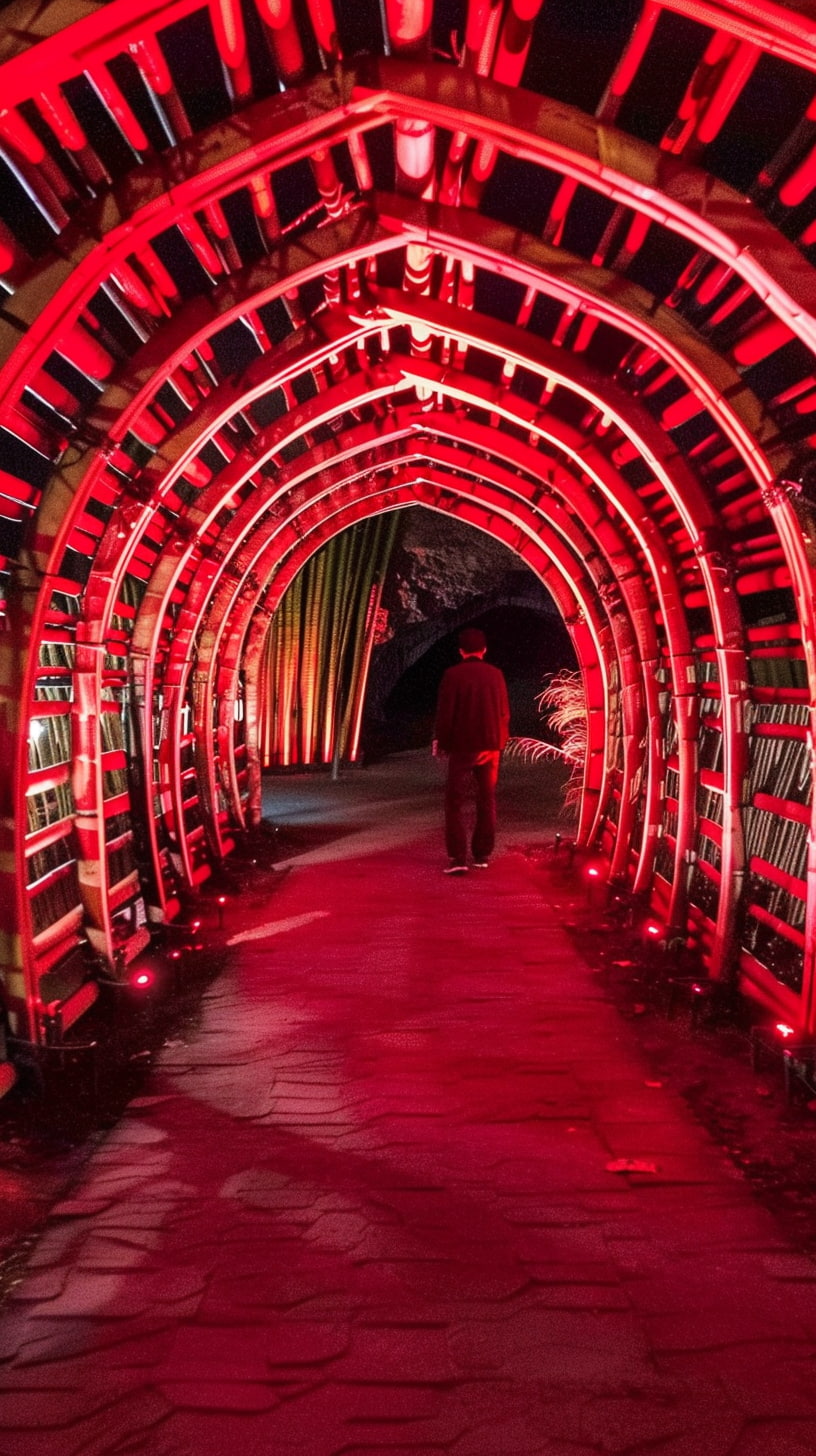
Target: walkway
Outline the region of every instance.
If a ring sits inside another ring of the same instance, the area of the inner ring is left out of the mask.
[[[99,1145],[72,1195],[56,1207],[0,1328],[0,1456],[334,1456],[412,1456],[451,1452],[456,1456],[812,1456],[816,1448],[816,1264],[793,1251],[680,1101],[651,1080],[628,1031],[558,926],[563,913],[530,883],[519,847],[531,838],[531,773],[509,772],[502,849],[488,873],[453,882],[440,874],[436,766],[411,758],[340,781],[300,781],[297,806],[283,783],[277,812],[345,823],[346,833],[300,857],[271,900],[230,905],[227,932],[237,939],[233,968],[207,993],[199,1028],[166,1048],[145,1094]],[[656,1173],[615,1173],[618,1159],[644,1159]]]

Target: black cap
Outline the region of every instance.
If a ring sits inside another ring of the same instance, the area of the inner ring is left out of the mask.
[[[461,630],[458,637],[458,644],[461,651],[468,654],[481,652],[487,650],[487,640],[483,630],[472,626]]]

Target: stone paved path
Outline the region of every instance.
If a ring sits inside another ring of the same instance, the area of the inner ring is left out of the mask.
[[[505,810],[503,846],[488,874],[452,881],[439,874],[437,785],[430,767],[412,760],[333,785],[307,780],[298,801],[306,818],[354,819],[349,833],[299,858],[271,900],[229,906],[227,931],[238,939],[233,967],[207,994],[199,1030],[165,1050],[147,1091],[95,1151],[77,1188],[54,1212],[0,1326],[0,1456],[290,1456],[398,1456],[450,1452],[457,1456],[813,1456],[816,1451],[816,1264],[795,1252],[677,1099],[652,1082],[628,1031],[558,927],[562,912],[531,885],[518,846],[535,826],[529,816],[532,779],[516,780],[515,819]],[[625,1157],[654,1163],[657,1174],[614,1174],[607,1165]]]

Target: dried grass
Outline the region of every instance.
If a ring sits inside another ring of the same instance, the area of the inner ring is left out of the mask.
[[[560,758],[570,766],[571,772],[566,785],[564,805],[565,812],[573,814],[579,806],[583,784],[584,766],[587,748],[587,721],[585,695],[580,672],[563,669],[551,677],[536,700],[547,728],[560,739],[560,744],[529,737],[510,738],[505,751],[507,756],[528,763],[533,763]]]

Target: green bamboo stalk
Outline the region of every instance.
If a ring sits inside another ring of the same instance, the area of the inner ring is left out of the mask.
[[[344,745],[343,726],[353,678],[353,667],[349,669],[349,656],[356,617],[355,609],[358,601],[359,581],[366,557],[366,548],[368,544],[368,523],[350,532],[350,547],[348,567],[345,580],[346,586],[341,610],[337,662],[337,680],[333,738],[333,749],[342,757]]]
[[[370,594],[369,615],[365,626],[360,667],[356,680],[353,706],[349,721],[348,756],[353,763],[358,757],[363,711],[378,616],[389,562],[395,540],[398,521],[397,513],[393,512],[377,520],[381,528],[376,551],[372,552],[372,559],[377,565]]]
[[[339,675],[341,659],[342,615],[336,610],[324,614],[323,662],[325,671],[323,697],[322,760],[326,764],[332,761],[336,726]],[[334,560],[334,582],[345,590],[352,543],[352,532],[344,532],[331,543],[335,547]]]
[[[353,693],[361,627],[361,596],[365,591],[365,584],[367,561],[370,549],[370,523],[366,522],[355,534],[354,568],[349,578],[343,638],[343,649],[340,673],[340,699],[338,706],[336,741],[336,749],[339,759],[346,756],[349,707]]]
[[[367,526],[373,526],[369,548],[364,559],[361,563],[356,592],[356,608],[352,633],[352,649],[353,653],[349,681],[349,685],[343,717],[341,739],[341,755],[348,756],[355,699],[355,690],[364,660],[367,623],[369,619],[370,596],[374,575],[374,564],[377,558],[380,541],[382,518],[378,517]]]
[[[278,673],[281,720],[280,728],[281,762],[284,767],[297,762],[297,745],[293,715],[296,709],[295,689],[300,628],[302,580],[299,574],[292,583],[281,604],[282,611],[281,634],[278,653]]]
[[[258,666],[255,692],[258,709],[257,732],[257,752],[262,769],[271,766],[271,750],[275,708],[273,688],[272,667],[275,659],[273,653],[274,622],[269,626]]]
[[[327,565],[331,553],[323,549],[310,562],[303,658],[300,677],[303,763],[315,762],[317,741],[317,726],[319,721],[321,666],[320,662],[321,628]]]

